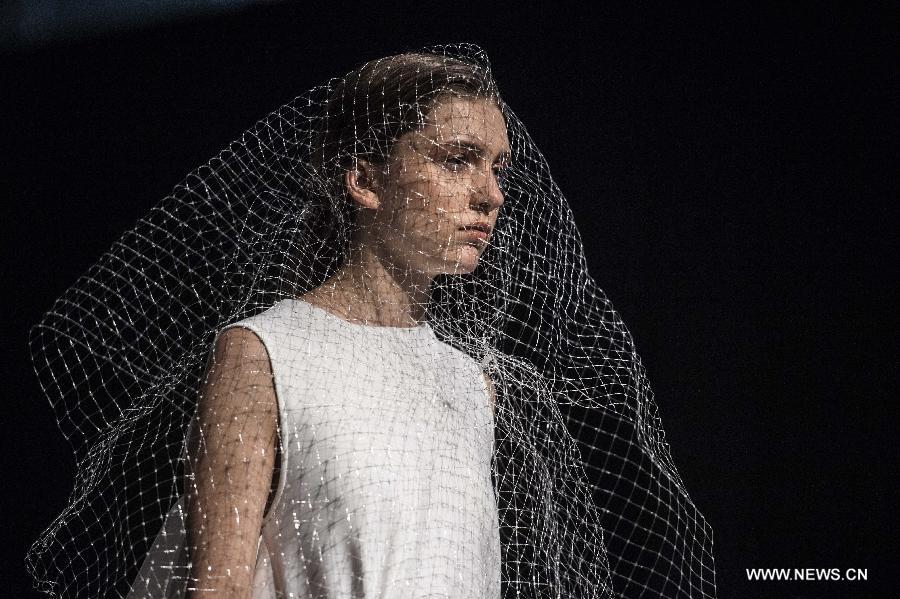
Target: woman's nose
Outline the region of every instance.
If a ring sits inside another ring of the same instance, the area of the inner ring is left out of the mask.
[[[478,185],[474,195],[479,206],[484,206],[488,211],[499,208],[504,204],[504,196],[493,170],[491,170],[484,177],[480,185]]]

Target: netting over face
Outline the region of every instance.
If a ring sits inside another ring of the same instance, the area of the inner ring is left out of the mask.
[[[652,394],[629,332],[588,272],[573,215],[523,125],[498,96],[485,55],[475,46],[458,44],[381,59],[306,93],[272,113],[183,181],[64,294],[32,332],[35,371],[78,458],[75,485],[67,508],[33,545],[26,562],[41,589],[57,597],[713,597],[715,593],[711,530],[689,497],[671,459]]]

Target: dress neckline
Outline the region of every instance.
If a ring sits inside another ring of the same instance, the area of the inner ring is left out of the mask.
[[[290,298],[289,300],[296,306],[298,305],[309,312],[318,315],[343,327],[358,331],[362,330],[380,334],[413,335],[423,335],[432,334],[433,332],[427,321],[422,321],[419,325],[411,327],[406,327],[379,325],[373,325],[348,321],[334,313],[299,298]]]

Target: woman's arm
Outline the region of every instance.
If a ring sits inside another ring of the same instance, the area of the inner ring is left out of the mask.
[[[188,499],[187,532],[191,571],[188,598],[210,597],[236,599],[248,599],[255,569],[262,518],[274,467],[277,429],[277,404],[269,357],[264,345],[251,330],[233,327],[221,333],[214,348],[199,399],[197,418],[190,438],[186,494]]]

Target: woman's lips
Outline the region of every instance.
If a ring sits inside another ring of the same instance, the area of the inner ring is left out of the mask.
[[[491,225],[485,222],[479,221],[461,228],[464,235],[470,241],[474,240],[475,241],[482,245],[486,244],[491,232]]]
[[[463,233],[467,238],[480,240],[481,241],[487,241],[488,237],[488,233],[479,229],[470,229],[463,229]]]

